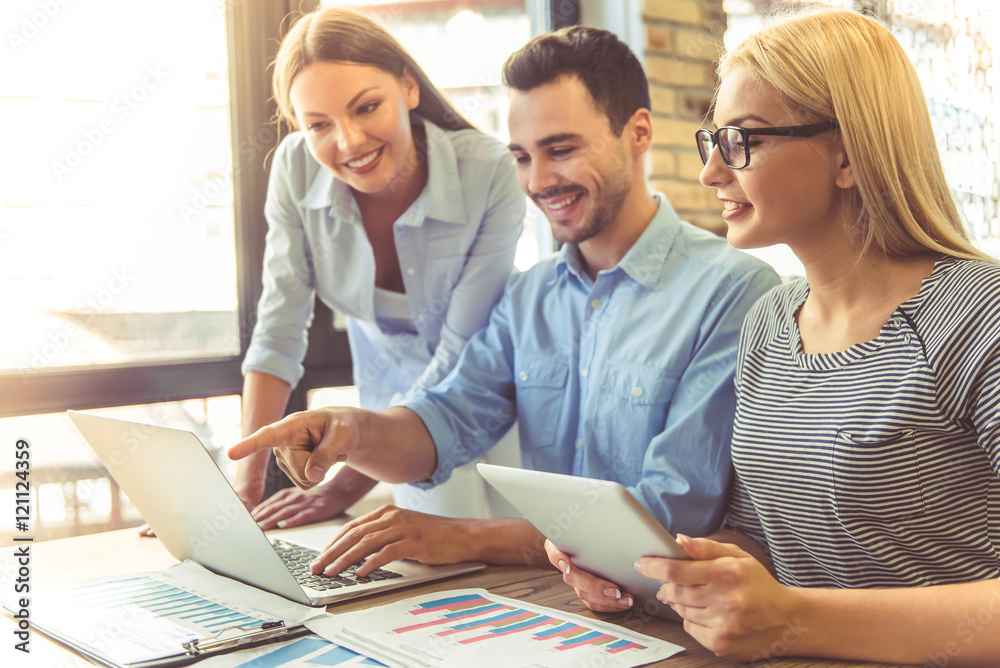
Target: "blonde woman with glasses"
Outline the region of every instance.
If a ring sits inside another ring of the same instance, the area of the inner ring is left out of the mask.
[[[944,177],[923,92],[914,69],[896,39],[878,22],[847,11],[826,11],[789,18],[752,36],[723,59],[713,119],[717,129],[698,131],[697,143],[705,164],[700,180],[720,197],[731,244],[742,249],[787,243],[805,266],[805,277],[774,289],[755,304],[743,327],[736,372],[737,404],[732,452],[737,475],[726,530],[707,538],[678,537],[691,561],[642,558],[635,568],[663,583],[658,596],[684,618],[687,632],[717,654],[753,661],[792,655],[932,665],[1000,666],[1000,265],[971,246]],[[600,610],[621,609],[602,593],[610,584],[571,569],[567,578],[590,607]],[[569,558],[549,548],[553,564]]]

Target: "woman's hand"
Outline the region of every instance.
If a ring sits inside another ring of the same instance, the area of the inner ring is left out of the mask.
[[[623,592],[617,584],[604,580],[574,566],[570,557],[560,550],[551,541],[546,540],[544,546],[550,562],[562,573],[564,581],[575,589],[577,595],[586,606],[592,610],[605,612],[622,612],[632,607],[634,600],[631,595]]]
[[[678,534],[677,539],[692,561],[647,557],[638,560],[636,569],[645,576],[663,581],[656,598],[668,605],[684,619],[684,629],[700,643],[718,655],[747,660],[764,658],[780,646],[782,654],[794,654],[793,641],[805,631],[799,628],[799,605],[795,590],[779,584],[758,560],[739,547],[705,538],[693,538]]]
[[[282,488],[251,511],[253,518],[264,531],[275,528],[286,529],[331,519],[343,513],[348,506],[336,493],[335,487],[331,482],[305,492],[296,488]]]

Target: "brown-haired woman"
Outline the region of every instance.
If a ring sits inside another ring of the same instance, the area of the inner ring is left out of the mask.
[[[354,11],[330,7],[302,16],[285,36],[274,64],[273,91],[281,119],[295,130],[276,148],[265,209],[269,227],[258,318],[244,363],[243,435],[282,418],[291,389],[300,379],[315,295],[347,317],[354,376],[362,407],[377,410],[389,406],[393,399],[435,384],[452,369],[466,340],[485,324],[509,274],[526,206],[506,146],[477,130],[444,98],[405,49],[377,23]],[[261,504],[268,454],[242,461],[234,485],[263,528],[292,526],[336,516],[367,492],[375,482],[346,467],[329,483],[307,492],[286,488]],[[439,512],[467,492],[457,488],[436,501],[421,495],[399,503]]]

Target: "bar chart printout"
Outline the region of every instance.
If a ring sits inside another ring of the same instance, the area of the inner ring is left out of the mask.
[[[333,666],[340,668],[347,668],[356,666],[377,667],[384,667],[384,664],[314,635],[298,638],[209,658],[196,664],[197,668],[327,668]]]
[[[370,610],[337,616],[341,629],[334,639],[344,645],[385,662],[390,666],[443,667],[534,665],[546,667],[592,665],[615,667],[637,666],[667,658],[680,651],[681,647],[607,623],[491,594],[485,590],[471,589],[425,595]]]
[[[66,609],[76,611],[76,616],[55,620],[53,627],[68,630],[68,636],[94,638],[98,651],[115,657],[125,664],[151,656],[176,652],[184,642],[214,635],[225,628],[233,626],[246,627],[259,626],[267,620],[229,607],[146,575],[112,581],[70,586],[50,593],[59,596]],[[78,615],[80,610],[88,610],[88,615]]]
[[[215,575],[191,562],[185,562],[165,571],[110,578],[39,591],[33,602],[36,613],[36,628],[50,631],[69,645],[88,655],[114,665],[127,665],[183,654],[185,641],[215,637],[222,630],[258,628],[266,622],[283,621],[291,627],[318,613],[312,609]]]

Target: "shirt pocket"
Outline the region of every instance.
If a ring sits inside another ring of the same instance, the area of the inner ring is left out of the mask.
[[[623,458],[637,471],[641,468],[642,458],[652,438],[663,430],[666,422],[667,408],[674,394],[681,374],[658,368],[619,362],[609,362],[604,364],[598,380],[600,394],[596,409],[597,413],[592,423],[596,447],[601,454],[618,460]]]
[[[874,522],[891,522],[920,517],[924,512],[924,502],[920,469],[915,449],[912,430],[903,430],[887,438],[874,439],[855,436],[840,429],[836,435],[832,465],[835,501],[838,514],[841,518],[863,519]]]
[[[649,410],[645,407],[667,404],[671,400],[680,374],[655,368],[625,363],[607,362],[603,367],[599,383],[601,392],[615,397],[624,403],[626,407],[633,407],[638,411]]]
[[[514,376],[516,391],[521,448],[528,450],[549,446],[554,443],[563,407],[569,370],[568,362],[560,356],[518,351],[515,355]]]

